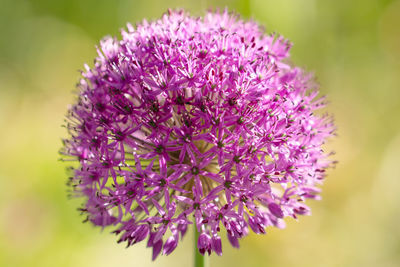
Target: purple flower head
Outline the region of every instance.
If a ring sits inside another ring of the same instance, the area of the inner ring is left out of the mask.
[[[69,184],[75,195],[86,197],[85,205],[81,210],[94,225],[105,227],[113,225],[120,242],[127,242],[127,247],[147,239],[147,246],[153,248],[153,260],[161,253],[168,255],[175,249],[191,223],[200,233],[197,242],[200,253],[222,253],[221,234],[225,232],[232,246],[239,247],[239,240],[251,231],[264,234],[267,226],[283,227],[283,218],[309,214],[309,209],[303,202],[308,198],[318,198],[319,187],[325,175],[325,171],[332,163],[321,148],[326,138],[332,135],[334,128],[329,116],[317,116],[315,111],[324,105],[323,99],[317,99],[317,86],[313,83],[310,75],[288,63],[290,43],[280,36],[266,34],[256,23],[242,20],[229,12],[209,12],[202,18],[195,18],[182,11],[170,11],[159,20],[152,22],[144,21],[135,28],[128,24],[127,30],[122,31],[122,41],[107,37],[101,41],[93,69],[86,65],[79,86],[79,98],[68,114],[69,139],[65,140],[63,154],[79,161]]]

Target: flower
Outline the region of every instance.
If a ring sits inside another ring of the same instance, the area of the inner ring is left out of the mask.
[[[81,210],[94,225],[104,227],[113,225],[120,242],[125,242],[129,246],[147,239],[147,246],[153,248],[153,260],[162,252],[168,255],[175,249],[191,223],[199,230],[198,252],[222,254],[221,233],[226,232],[231,245],[239,248],[239,239],[247,235],[250,229],[256,233],[264,233],[267,226],[284,227],[283,218],[309,214],[309,208],[303,203],[306,198],[318,198],[319,188],[327,169],[332,163],[321,148],[326,138],[333,135],[334,127],[330,117],[318,115],[314,112],[325,104],[323,98],[317,99],[317,88],[311,76],[288,62],[290,43],[281,36],[268,35],[254,22],[241,20],[237,15],[226,12],[209,12],[202,18],[195,18],[182,11],[170,11],[159,20],[152,22],[144,21],[135,28],[128,24],[127,29],[122,31],[122,41],[107,36],[101,42],[93,69],[86,65],[79,86],[79,100],[70,108],[67,127],[71,136],[64,141],[63,157],[79,160],[69,184],[74,195],[85,197],[86,201]]]

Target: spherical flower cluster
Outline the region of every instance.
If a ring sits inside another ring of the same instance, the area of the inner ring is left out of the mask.
[[[147,246],[153,248],[153,260],[162,252],[170,255],[191,224],[199,230],[198,247],[200,252],[222,254],[221,234],[226,233],[229,241],[235,247],[239,246],[238,240],[248,234],[250,229],[256,233],[264,233],[267,226],[283,227],[285,217],[309,214],[309,208],[303,203],[306,198],[318,198],[318,186],[331,162],[321,148],[326,138],[332,135],[334,127],[329,116],[317,116],[314,111],[324,105],[322,98],[317,100],[317,86],[313,83],[310,75],[291,65],[288,60],[291,44],[281,36],[268,35],[254,22],[242,20],[229,12],[209,12],[202,18],[195,18],[182,11],[169,11],[159,20],[152,22],[145,21],[135,28],[128,24],[121,41],[108,37],[101,41],[93,69],[87,66],[79,85],[79,99],[69,110],[67,127],[70,135],[63,148],[64,159],[77,159],[80,165],[75,167],[69,182],[73,194],[87,198],[82,211],[93,224],[102,227],[113,225],[120,242],[127,242],[128,247],[147,238]]]

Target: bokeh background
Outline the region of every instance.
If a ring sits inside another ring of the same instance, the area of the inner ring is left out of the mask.
[[[115,236],[81,222],[83,218],[75,211],[81,200],[67,200],[65,164],[58,161],[58,151],[67,132],[61,127],[68,104],[75,100],[73,92],[84,62],[92,64],[95,53],[95,46],[105,34],[119,36],[119,30],[128,22],[136,23],[144,18],[156,19],[169,8],[182,7],[197,15],[203,14],[207,8],[220,7],[235,10],[247,18],[253,18],[265,26],[267,32],[279,32],[295,43],[291,53],[294,63],[314,72],[321,87],[321,94],[327,94],[331,102],[326,111],[335,115],[339,136],[328,144],[327,150],[335,149],[338,162],[336,169],[330,171],[323,188],[322,201],[310,202],[314,216],[302,217],[299,221],[289,220],[285,230],[269,229],[266,236],[251,235],[242,241],[240,250],[235,250],[224,240],[224,256],[211,256],[211,266],[297,266],[334,266],[393,267],[400,265],[400,1],[384,0],[323,0],[245,0],[174,1],[156,0],[137,1],[129,0],[0,0],[0,266],[52,266],[95,267],[112,266],[192,266],[192,236],[190,232],[170,257],[161,256],[156,262],[151,262],[151,252],[142,244],[126,249],[121,245],[117,245]]]

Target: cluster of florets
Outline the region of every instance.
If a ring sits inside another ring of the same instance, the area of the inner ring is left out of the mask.
[[[87,198],[82,211],[93,224],[103,227],[113,225],[120,241],[130,246],[147,238],[147,245],[153,248],[153,260],[161,251],[166,255],[172,252],[191,224],[199,230],[198,247],[201,254],[213,252],[222,255],[221,232],[226,233],[231,245],[239,247],[238,240],[249,233],[249,228],[256,233],[264,233],[267,226],[284,226],[284,217],[309,214],[309,208],[303,203],[306,198],[318,198],[318,187],[330,162],[321,148],[326,138],[332,135],[333,127],[329,117],[315,115],[314,111],[323,105],[323,101],[316,98],[316,87],[307,74],[287,62],[290,43],[282,37],[266,34],[256,23],[243,21],[234,14],[209,12],[202,18],[194,18],[181,11],[167,13],[160,20],[142,23],[135,28],[128,24],[127,30],[122,32],[122,41],[107,37],[101,41],[93,69],[87,66],[79,85],[79,98],[68,114],[68,127],[71,137],[65,141],[63,153],[80,161],[69,181],[73,192]]]

